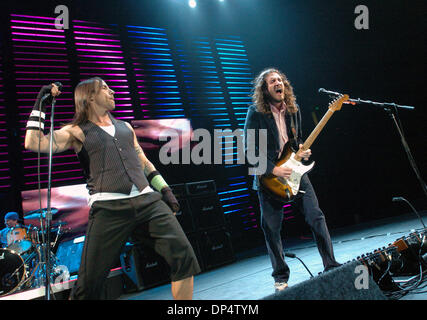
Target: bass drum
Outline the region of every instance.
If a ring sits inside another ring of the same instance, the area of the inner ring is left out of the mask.
[[[0,249],[0,296],[3,296],[12,293],[17,289],[24,279],[26,274],[26,267],[23,258],[18,254],[12,250],[6,249]]]

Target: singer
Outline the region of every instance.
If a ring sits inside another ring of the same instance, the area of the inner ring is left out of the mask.
[[[252,97],[253,104],[249,107],[246,118],[244,130],[245,134],[245,152],[248,148],[247,139],[248,129],[267,130],[267,154],[263,155],[267,157],[267,174],[271,173],[279,177],[289,178],[292,173],[292,169],[275,165],[284,150],[285,144],[290,140],[298,156],[306,160],[311,156],[311,150],[302,150],[302,143],[301,114],[294,95],[292,86],[285,75],[277,69],[270,68],[263,71],[255,78]],[[254,176],[254,190],[257,190],[261,213],[261,226],[264,233],[266,244],[273,269],[272,275],[276,292],[287,289],[290,270],[284,258],[281,234],[283,215],[283,203],[274,199],[260,187],[259,176]],[[306,173],[301,180],[300,190],[304,191],[303,196],[296,200],[296,204],[305,216],[305,220],[311,228],[326,271],[341,265],[335,259],[332,244],[324,215],[319,206],[315,191]],[[259,146],[255,145],[255,152],[260,151]]]
[[[129,123],[115,119],[110,112],[115,109],[114,91],[98,76],[79,83],[74,91],[75,113],[72,122],[53,132],[53,152],[58,153],[70,149],[74,149],[82,165],[87,182],[90,210],[85,240],[77,282],[71,294],[70,299],[102,299],[103,286],[110,270],[119,257],[122,249],[129,238],[151,248],[164,257],[170,266],[171,288],[173,299],[192,300],[193,290],[193,276],[201,271],[192,247],[174,215],[179,209],[179,204],[168,185],[153,165],[146,157],[138,142],[133,129]],[[58,82],[41,88],[28,122],[25,140],[25,148],[37,152],[48,153],[50,134],[43,135],[46,107],[50,101],[61,93]]]

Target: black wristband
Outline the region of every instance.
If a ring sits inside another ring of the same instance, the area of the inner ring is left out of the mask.
[[[52,102],[52,96],[48,94],[50,93],[53,85],[45,85],[40,90],[37,97],[28,121],[26,126],[27,130],[44,130],[44,127],[46,115],[46,105]]]
[[[175,213],[179,211],[180,210],[180,206],[177,200],[172,191],[169,187],[166,187],[162,189],[161,192],[163,196],[163,201],[165,201],[172,210]]]
[[[160,173],[156,170],[154,171],[152,171],[147,177],[147,179],[150,183],[151,181],[156,175],[160,175]]]

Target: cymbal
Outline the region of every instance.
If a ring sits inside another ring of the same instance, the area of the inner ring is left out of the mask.
[[[60,221],[58,222],[53,224],[52,227],[56,227],[61,226],[69,224],[68,223],[64,221]]]
[[[47,208],[43,208],[42,210],[39,209],[30,211],[26,213],[25,214],[24,218],[25,220],[38,219],[42,216],[43,218],[45,217],[47,212]],[[51,208],[51,212],[53,216],[54,215],[59,212],[57,208]]]

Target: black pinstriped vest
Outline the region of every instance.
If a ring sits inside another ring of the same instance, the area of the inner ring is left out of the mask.
[[[149,184],[142,168],[134,147],[134,137],[132,132],[123,121],[117,120],[111,117],[113,125],[115,126],[115,133],[114,137],[92,122],[88,121],[79,125],[86,137],[81,150],[77,155],[83,167],[83,171],[87,182],[87,187],[90,195],[101,192],[107,192],[116,193],[129,194],[134,183],[140,192]]]

